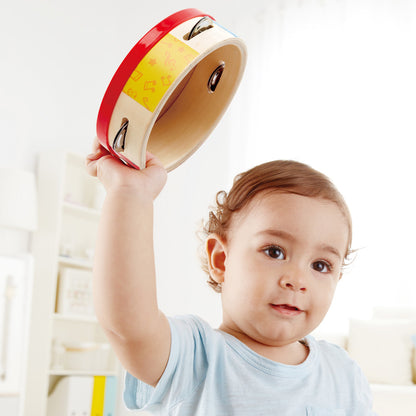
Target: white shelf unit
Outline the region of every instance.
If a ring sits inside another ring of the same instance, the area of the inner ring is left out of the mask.
[[[55,340],[61,343],[75,342],[92,345],[101,345],[107,342],[103,333],[95,317],[90,314],[58,313],[58,297],[60,277],[64,269],[92,273],[93,256],[101,204],[104,191],[101,184],[87,174],[83,156],[66,152],[52,151],[39,155],[38,167],[39,225],[34,237],[33,245],[34,257],[34,278],[29,330],[29,346],[23,402],[21,408],[21,416],[47,416],[48,396],[61,378],[70,375],[119,375],[121,369],[112,350],[106,354],[107,359],[101,362],[95,360],[94,367],[87,359],[85,367],[77,368],[66,368],[68,361],[63,360],[58,368],[53,361],[56,357]],[[65,350],[62,357],[68,356],[68,350]]]

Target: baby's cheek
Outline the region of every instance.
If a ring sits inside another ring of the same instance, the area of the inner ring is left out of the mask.
[[[331,287],[323,287],[318,290],[312,295],[313,309],[316,313],[325,315],[331,305],[333,299],[334,293],[334,289]]]
[[[326,294],[326,296],[324,296],[321,298],[319,307],[321,311],[321,313],[325,315],[328,311],[332,303],[333,298],[334,294],[334,291],[330,291],[332,292]]]

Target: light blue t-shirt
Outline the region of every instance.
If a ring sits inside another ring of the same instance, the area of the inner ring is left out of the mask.
[[[177,416],[266,416],[274,415],[285,416],[361,416],[374,415],[371,410],[372,402],[369,386],[359,367],[342,348],[324,341],[317,341],[311,336],[307,336],[305,341],[310,350],[306,360],[298,365],[287,365],[275,362],[256,353],[234,337],[222,331],[212,329],[204,320],[192,315],[169,318],[172,339],[170,355],[167,366],[159,382],[155,388],[144,383],[127,373],[125,383],[124,400],[128,408],[145,410],[156,415]]]

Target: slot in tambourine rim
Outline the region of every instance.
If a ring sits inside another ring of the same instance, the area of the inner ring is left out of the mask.
[[[175,13],[169,16],[160,22],[146,33],[135,45],[124,59],[113,76],[109,84],[102,100],[97,119],[97,136],[101,144],[105,146],[114,156],[121,157],[112,148],[109,142],[108,131],[113,111],[120,95],[125,85],[133,71],[151,49],[166,35],[179,25],[193,18],[198,17],[208,16],[214,20],[213,18],[197,9],[190,8]]]

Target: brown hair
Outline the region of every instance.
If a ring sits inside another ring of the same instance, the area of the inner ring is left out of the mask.
[[[243,209],[258,194],[265,191],[297,194],[302,196],[326,199],[337,204],[347,222],[349,232],[347,248],[344,258],[344,265],[346,260],[351,253],[352,231],[352,222],[350,213],[343,197],[328,177],[305,164],[289,160],[276,160],[259,165],[236,176],[231,189],[228,194],[224,191],[218,192],[216,196],[216,205],[209,213],[209,217],[203,228],[203,240],[205,241],[209,234],[215,233],[226,241],[231,222],[232,216]],[[208,284],[216,291],[220,292],[218,284],[210,275],[206,253],[202,257],[202,268],[209,276]]]

